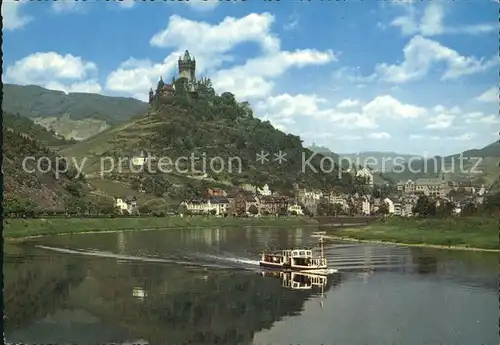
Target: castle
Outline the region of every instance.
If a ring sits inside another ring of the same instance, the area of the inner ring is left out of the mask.
[[[194,57],[192,59],[187,49],[183,56],[178,58],[178,79],[173,78],[172,83],[166,84],[163,80],[161,76],[155,92],[151,87],[149,94],[149,105],[155,108],[158,100],[163,97],[167,97],[175,95],[181,88],[191,96],[197,99],[198,93],[197,91],[198,87],[198,83],[195,76],[196,64]]]

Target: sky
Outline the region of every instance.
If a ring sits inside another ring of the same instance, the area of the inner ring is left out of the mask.
[[[229,91],[240,101],[250,102],[257,117],[269,121],[280,130],[300,136],[306,145],[314,144],[329,147],[333,152],[386,151],[424,155],[444,155],[482,147],[499,139],[499,112],[498,79],[500,63],[498,40],[498,2],[490,0],[464,1],[383,1],[369,0],[323,1],[198,1],[112,2],[87,0],[50,2],[2,2],[3,22],[3,82],[25,85],[32,84],[67,92],[86,92],[137,98],[146,101],[150,87],[155,87],[161,75],[166,82],[176,75],[177,59],[187,49],[197,60],[197,77],[210,77],[218,93]]]

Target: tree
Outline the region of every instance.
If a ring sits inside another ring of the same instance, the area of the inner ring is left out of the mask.
[[[188,214],[188,210],[186,206],[186,205],[183,204],[179,206],[179,211],[178,209],[179,214]]]
[[[467,217],[468,217],[476,215],[478,210],[475,204],[471,202],[469,202],[465,204],[461,210],[461,215]]]
[[[384,216],[389,214],[389,207],[388,203],[384,201],[384,203],[383,201],[379,207],[378,212],[380,215],[384,215]]]
[[[436,203],[425,195],[419,197],[415,206],[412,211],[413,213],[417,214],[422,217],[433,216],[435,216],[436,212]]]
[[[332,212],[334,216],[339,216],[337,215],[342,214],[343,210],[344,210],[343,205],[339,203],[336,203],[331,206],[331,210],[330,215]]]
[[[254,215],[257,215],[258,213],[258,208],[254,205],[250,205],[249,210],[248,208],[248,212]]]
[[[209,211],[212,216],[216,215],[217,211],[214,209],[213,209]]]
[[[440,217],[449,217],[453,215],[454,205],[454,204],[448,201],[442,201],[436,209],[436,215]]]

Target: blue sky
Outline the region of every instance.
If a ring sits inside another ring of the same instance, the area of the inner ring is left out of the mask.
[[[255,1],[221,3],[192,1],[188,3],[172,2],[116,3],[100,1],[39,3],[3,2],[4,33],[4,83],[33,84],[68,92],[89,92],[146,99],[149,88],[161,77],[169,81],[176,72],[176,59],[187,48],[197,59],[197,75],[211,77],[219,93],[230,90],[240,101],[247,100],[253,105],[255,115],[267,120],[280,129],[301,136],[307,146],[313,142],[339,152],[375,150],[420,154],[449,154],[486,145],[498,139],[499,124],[498,73],[500,62],[498,55],[498,3],[490,0],[454,2],[446,1],[412,2],[348,1],[343,2],[297,1],[270,3]]]

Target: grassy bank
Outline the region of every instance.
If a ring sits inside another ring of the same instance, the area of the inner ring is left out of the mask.
[[[203,217],[183,217],[173,216],[157,218],[151,217],[111,218],[91,218],[87,219],[77,218],[68,219],[64,218],[38,219],[9,219],[4,221],[4,229],[3,234],[5,239],[11,239],[54,234],[61,234],[110,231],[127,230],[178,228],[240,226],[294,226],[317,225],[317,222],[309,218],[303,217],[290,217],[276,218],[272,217],[252,218],[235,218],[231,217],[227,218]]]
[[[392,243],[435,247],[439,247],[463,249],[467,248],[495,250],[499,250],[499,219],[477,218],[424,219],[408,219],[394,218],[384,221],[379,221],[365,227],[355,228],[349,228],[338,230],[333,230],[328,233],[332,238],[341,239],[375,242]]]

